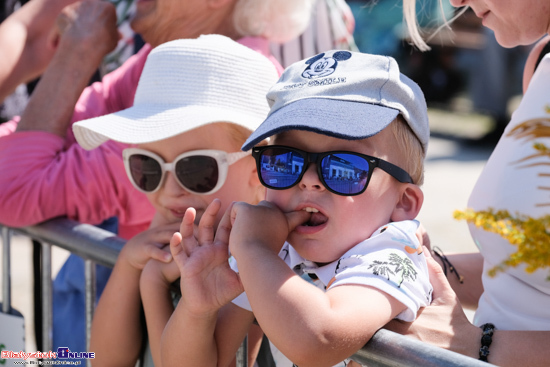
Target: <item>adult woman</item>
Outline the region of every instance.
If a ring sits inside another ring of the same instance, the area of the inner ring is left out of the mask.
[[[448,255],[446,266],[451,262],[464,278],[462,285],[449,273],[449,280],[461,303],[478,306],[474,320],[475,326],[468,321],[439,267],[433,277],[435,299],[431,307],[426,308],[419,319],[412,325],[389,324],[391,329],[417,337],[421,340],[499,365],[548,366],[550,359],[550,353],[547,347],[550,339],[550,284],[546,267],[536,267],[529,273],[525,271],[531,263],[525,255],[526,264],[501,268],[502,263],[515,251],[520,251],[505,238],[470,225],[471,234],[481,253]],[[548,155],[536,155],[536,146],[550,146],[550,137],[543,129],[547,124],[548,86],[550,82],[550,58],[546,57],[530,82],[523,99],[490,158],[471,195],[468,206],[478,213],[506,210],[521,219],[528,216],[537,220],[548,217],[547,196],[541,183],[544,175],[540,167],[548,164]],[[550,32],[550,2],[534,0],[510,0],[504,1],[482,0],[450,0],[454,6],[470,6],[486,27],[493,29],[499,43],[506,47],[531,44]],[[546,238],[537,257],[548,256],[548,234],[541,234]],[[525,75],[528,80],[533,72],[535,63],[529,60]],[[502,270],[491,276],[488,272],[494,268]],[[527,236],[520,245],[531,240],[531,236]],[[405,1],[409,7],[414,1]],[[540,52],[541,47],[537,47],[534,52]]]
[[[94,151],[86,152],[76,144],[70,128],[73,122],[118,111],[132,106],[139,78],[147,56],[152,48],[171,40],[182,38],[195,38],[202,34],[220,34],[225,35],[269,57],[269,39],[281,41],[298,35],[307,26],[312,0],[292,0],[282,1],[248,0],[151,0],[138,2],[131,26],[148,44],[118,69],[104,77],[102,81],[84,89],[102,59],[115,45],[118,38],[115,9],[109,2],[84,0],[65,7],[57,20],[57,49],[35,90],[18,124],[14,121],[0,125],[0,145],[0,200],[3,204],[0,213],[0,223],[12,226],[32,225],[57,216],[67,216],[82,222],[96,224],[114,216],[118,217],[119,236],[129,238],[147,228],[153,217],[154,211],[144,194],[135,191],[126,177],[122,157],[123,145],[115,142],[106,143]],[[76,351],[86,350],[83,325],[83,296],[84,282],[65,287],[70,296],[63,305],[68,311],[64,312],[54,305],[54,346],[67,346]],[[67,285],[81,265],[71,267],[69,262],[61,273]],[[108,274],[103,276],[97,289],[102,289]],[[77,331],[71,318],[75,318],[82,327]],[[67,337],[66,344],[56,344],[62,336]],[[54,300],[62,299],[60,295],[54,294]],[[74,256],[68,261],[78,261]],[[17,132],[10,132],[16,125]]]
[[[201,34],[218,33],[237,39],[269,57],[268,44],[263,37],[280,41],[298,35],[307,24],[312,0],[287,1],[287,6],[279,6],[281,2],[252,0],[185,1],[163,0],[140,2],[131,23],[134,30],[140,33],[148,45],[121,67],[104,78],[103,82],[86,89],[78,101],[79,96],[102,58],[113,46],[117,36],[116,27],[97,27],[99,21],[114,23],[116,18],[113,7],[108,3],[84,0],[66,7],[58,20],[61,24],[57,50],[34,93],[17,127],[17,133],[3,139],[0,150],[0,167],[13,169],[13,158],[19,159],[28,145],[40,141],[40,146],[31,161],[18,161],[17,165],[21,170],[16,174],[2,177],[0,199],[4,204],[4,209],[0,215],[0,222],[14,226],[34,224],[59,215],[66,215],[84,222],[97,223],[109,216],[118,215],[120,220],[120,234],[125,238],[137,231],[127,228],[138,226],[140,230],[150,221],[151,215],[143,215],[149,207],[144,198],[127,202],[128,208],[119,207],[108,213],[97,213],[91,204],[89,210],[76,210],[74,200],[69,199],[67,190],[40,183],[59,168],[68,166],[66,159],[77,159],[79,147],[72,147],[73,139],[68,127],[75,121],[116,111],[131,106],[137,83],[147,55],[153,47],[170,40],[180,38],[194,38]],[[97,165],[103,167],[104,163],[105,148],[85,158],[93,169]],[[81,181],[80,189],[97,180],[89,180],[79,171],[62,173]],[[119,178],[125,177],[122,169],[120,173],[109,172],[111,184],[120,186]],[[89,187],[80,195],[92,203],[94,194],[86,190],[94,189]],[[44,152],[44,140],[56,148]],[[41,208],[40,212],[27,210],[37,203]],[[36,170],[37,157],[43,168]],[[34,173],[31,177],[21,178],[28,172]],[[257,22],[264,26],[259,28],[252,27]],[[59,176],[60,186],[66,186]],[[250,14],[251,6],[257,10]],[[53,160],[58,152],[62,154]]]

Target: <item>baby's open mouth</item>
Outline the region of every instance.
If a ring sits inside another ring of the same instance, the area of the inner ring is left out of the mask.
[[[311,213],[312,214],[309,220],[302,224],[304,226],[310,226],[310,227],[322,225],[328,221],[328,217],[327,217],[316,209],[311,207],[307,207],[301,210],[303,210]]]

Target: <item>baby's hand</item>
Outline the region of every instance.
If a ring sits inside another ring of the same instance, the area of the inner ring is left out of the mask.
[[[173,234],[178,228],[178,224],[169,224],[147,230],[135,236],[125,244],[120,254],[120,258],[134,268],[140,271],[144,268],[147,262],[151,259],[155,259],[165,263],[171,262],[172,257],[167,246]]]
[[[220,225],[214,235],[217,214],[221,206],[220,201],[216,199],[208,207],[201,218],[196,236],[195,237],[193,224],[195,220],[196,212],[192,207],[186,210],[180,229],[180,233],[175,233],[170,242],[170,248],[174,259],[181,273],[180,281],[182,296],[181,300],[188,311],[200,315],[216,312],[224,305],[228,303],[244,290],[238,274],[231,269],[228,261],[229,257],[228,250],[229,229]]]
[[[290,233],[299,225],[305,222],[310,218],[311,214],[305,211],[297,211],[286,213],[282,212],[278,207],[267,201],[263,201],[256,205],[252,205],[241,202],[235,203],[228,209],[231,227],[230,246],[231,253],[237,256],[238,251],[242,250],[246,251],[246,246],[262,246],[267,247],[274,252],[278,254],[282,246]],[[227,213],[222,222],[227,222]]]

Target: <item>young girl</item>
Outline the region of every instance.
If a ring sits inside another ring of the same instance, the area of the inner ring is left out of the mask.
[[[159,347],[161,334],[173,311],[173,303],[170,285],[179,278],[179,271],[173,263],[168,249],[164,247],[177,229],[187,208],[192,207],[197,209],[197,222],[204,215],[210,215],[205,210],[216,197],[223,209],[236,200],[256,203],[263,199],[264,191],[257,177],[254,161],[249,152],[240,151],[241,145],[266,116],[268,109],[265,94],[278,77],[275,66],[260,54],[221,36],[203,36],[198,39],[179,40],[166,43],[153,50],[147,60],[136,94],[134,106],[117,113],[77,123],[74,128],[76,138],[83,147],[90,149],[110,139],[135,145],[123,151],[124,165],[130,180],[137,189],[145,193],[157,212],[150,229],[132,238],[123,248],[104,292],[99,301],[93,323],[90,349],[96,354],[93,364],[103,366],[133,366],[140,355],[143,337],[141,318],[141,299],[144,307],[147,328],[147,334],[155,366],[161,366]],[[214,218],[216,225],[221,218]]]

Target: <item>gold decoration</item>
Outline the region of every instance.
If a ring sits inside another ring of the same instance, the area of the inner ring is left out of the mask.
[[[550,214],[539,218],[534,218],[524,215],[519,215],[513,216],[506,210],[495,211],[492,209],[477,212],[470,209],[463,211],[458,210],[454,212],[454,218],[460,220],[465,220],[486,231],[498,234],[512,245],[517,246],[517,251],[500,264],[489,270],[489,275],[494,276],[499,272],[504,271],[510,267],[516,267],[521,264],[526,264],[525,272],[532,273],[539,269],[550,267]],[[547,279],[550,281],[550,274]]]

